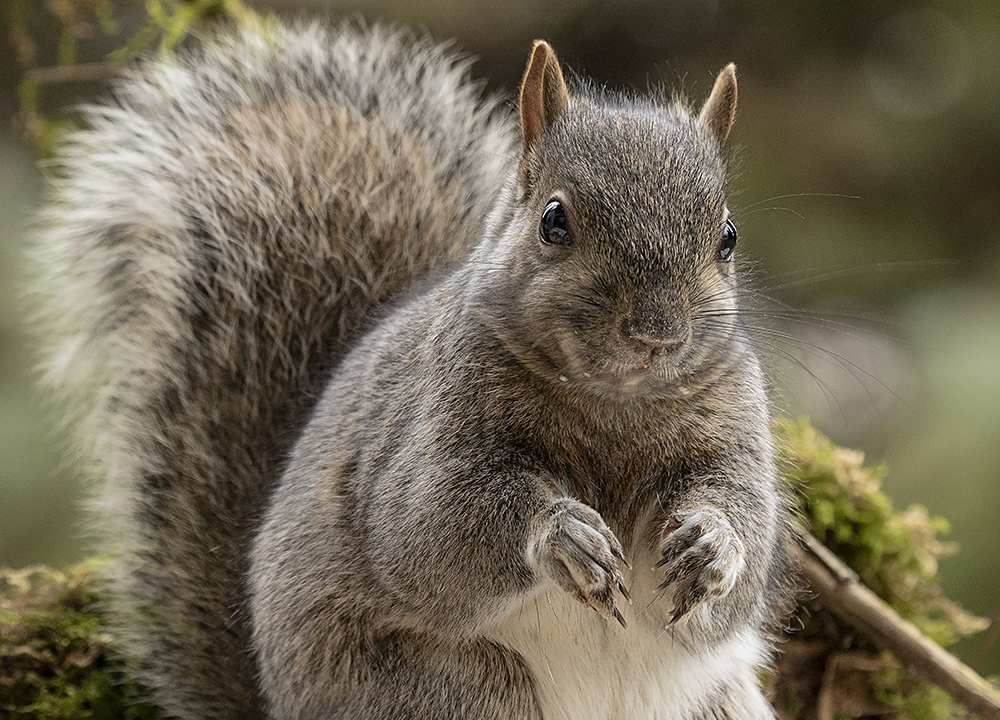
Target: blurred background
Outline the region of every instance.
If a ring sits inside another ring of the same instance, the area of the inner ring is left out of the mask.
[[[706,97],[717,71],[732,59],[739,67],[739,113],[731,141],[735,174],[730,205],[740,232],[739,259],[752,267],[761,307],[778,333],[759,337],[773,374],[775,404],[781,412],[807,416],[840,444],[859,448],[891,469],[884,488],[900,508],[915,502],[948,519],[962,551],[942,563],[946,593],[972,611],[995,619],[1000,613],[1000,146],[1000,4],[992,0],[831,2],[688,0],[569,0],[550,2],[459,0],[345,3],[272,2],[266,7],[285,15],[352,16],[408,24],[479,57],[474,71],[492,90],[513,97],[533,38],[550,39],[565,64],[614,88],[674,87],[700,102]],[[147,23],[146,5],[134,0],[114,0],[112,9],[99,0],[0,0],[0,422],[0,565],[62,564],[86,555],[78,506],[83,496],[81,477],[61,455],[56,419],[33,386],[34,353],[23,292],[27,270],[23,257],[33,213],[43,200],[44,183],[26,133],[33,123],[19,115],[18,87],[25,66],[48,67],[61,59],[98,64]],[[92,74],[38,75],[38,106],[45,118],[71,117],[73,104],[98,96],[106,87],[100,65]],[[1000,651],[995,631],[962,642],[958,653],[983,673],[1000,673]],[[60,38],[58,18],[72,21],[75,43]],[[18,28],[27,29],[35,47],[27,46]]]

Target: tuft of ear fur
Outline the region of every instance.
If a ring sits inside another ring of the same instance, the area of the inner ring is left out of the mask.
[[[718,75],[710,95],[700,112],[698,122],[720,145],[724,145],[728,137],[735,118],[737,100],[736,65],[730,62]]]
[[[536,39],[521,86],[520,97],[520,120],[525,154],[531,148],[546,128],[568,109],[569,95],[557,57],[551,46],[543,40]]]

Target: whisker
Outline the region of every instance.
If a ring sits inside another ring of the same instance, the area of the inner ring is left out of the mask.
[[[875,401],[868,386],[858,376],[857,372],[874,382],[905,407],[910,408],[909,404],[905,401],[890,387],[870,372],[846,357],[827,348],[789,333],[765,327],[748,325],[744,324],[743,327],[752,333],[758,333],[787,342],[808,352],[813,355],[834,363],[848,372],[865,392],[873,403]]]
[[[769,197],[751,204],[743,207],[738,210],[733,212],[734,215],[762,204],[779,200],[804,197],[815,197],[834,198],[856,200],[860,200],[861,196],[834,193],[806,192],[808,193],[795,193]]]
[[[813,380],[822,391],[828,406],[832,411],[832,406],[836,405],[837,411],[842,418],[846,418],[842,405],[838,399],[834,388],[820,377],[801,360],[776,343],[766,341],[754,336],[751,341],[756,349],[763,349],[781,356],[798,366]],[[727,339],[720,334],[715,334],[713,338],[723,340]],[[713,337],[712,333],[704,333],[709,337]]]
[[[777,285],[770,285],[765,289],[769,292],[799,286],[809,283],[838,278],[863,271],[901,270],[914,267],[949,265],[955,265],[958,261],[944,259],[898,261],[883,263],[873,263],[834,270],[817,275]]]
[[[804,215],[790,208],[779,206],[772,206],[770,207],[762,207],[743,212],[741,212],[739,217],[744,217],[755,214],[759,212],[773,210],[789,212],[802,220],[806,219]]]

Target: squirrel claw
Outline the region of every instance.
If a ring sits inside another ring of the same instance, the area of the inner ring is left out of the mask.
[[[630,605],[633,603],[632,599],[630,594],[621,577],[618,577],[616,580],[618,590]]]
[[[661,531],[662,539],[659,548],[663,556],[654,568],[665,568],[665,576],[654,592],[667,591],[674,605],[671,623],[676,622],[702,602],[727,595],[736,584],[745,564],[745,548],[741,539],[724,515],[716,508],[704,507],[687,514],[670,516]]]
[[[613,554],[615,558],[624,564],[627,569],[631,570],[632,566],[626,558],[620,545],[616,545],[611,548]]]
[[[621,545],[599,514],[592,508],[570,498],[564,498],[555,502],[545,515],[536,535],[529,544],[528,561],[562,589],[607,618],[613,617],[624,625],[624,621],[614,604],[613,595],[616,587],[630,603],[631,599],[618,568],[618,560],[624,560]]]
[[[623,628],[627,629],[627,624],[617,607],[613,607],[613,613],[614,617],[620,624]]]
[[[657,590],[664,590],[676,581],[681,572],[681,568],[673,568],[665,577],[664,580],[657,588]]]

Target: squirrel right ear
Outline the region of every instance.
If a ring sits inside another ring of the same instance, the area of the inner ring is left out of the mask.
[[[520,97],[520,119],[525,153],[532,147],[544,130],[568,109],[569,95],[557,57],[549,44],[542,40],[535,40],[532,52],[521,86]]]
[[[735,119],[737,96],[736,69],[735,64],[729,63],[718,75],[709,98],[701,109],[698,119],[699,124],[721,145],[725,144]]]

